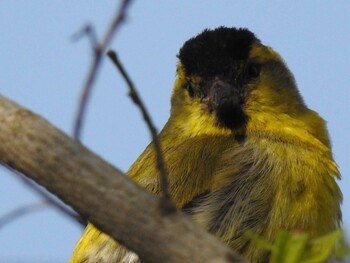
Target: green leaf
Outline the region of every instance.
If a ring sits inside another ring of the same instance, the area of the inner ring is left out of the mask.
[[[271,252],[270,263],[320,263],[327,262],[334,254],[338,258],[344,258],[344,256],[349,250],[345,243],[341,230],[336,230],[321,237],[312,240],[307,233],[301,233],[282,231],[278,233],[275,240],[272,244],[269,242],[262,239],[251,233],[247,233],[247,236],[258,246]]]

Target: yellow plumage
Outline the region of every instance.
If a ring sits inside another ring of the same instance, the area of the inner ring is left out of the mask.
[[[335,181],[340,176],[332,156],[330,143],[324,121],[317,113],[307,108],[298,92],[293,77],[279,55],[270,48],[265,46],[247,30],[222,27],[214,30],[207,30],[187,42],[180,51],[177,75],[171,100],[172,105],[170,118],[159,135],[169,176],[171,196],[177,207],[188,213],[193,220],[243,255],[250,263],[268,262],[268,253],[250,242],[245,233],[249,231],[268,241],[273,241],[279,230],[304,231],[315,237],[326,234],[339,227],[341,194]],[[81,238],[71,259],[71,263],[86,262],[137,262],[137,256],[123,248],[106,235],[100,232],[90,224]],[[154,148],[151,143],[127,172],[128,176],[151,192],[158,194],[159,190]]]

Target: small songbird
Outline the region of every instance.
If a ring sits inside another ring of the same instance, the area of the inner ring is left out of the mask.
[[[332,155],[330,142],[324,119],[306,106],[298,90],[292,74],[278,53],[264,44],[248,29],[220,27],[213,30],[208,29],[185,42],[178,55],[177,75],[171,99],[171,111],[169,119],[159,135],[165,163],[169,172],[170,192],[175,205],[189,215],[192,220],[253,263],[264,263],[269,261],[269,253],[248,239],[247,231],[271,243],[280,230],[305,232],[315,238],[339,228],[341,217],[340,205],[342,196],[336,181],[340,176]],[[77,245],[70,263],[91,262],[125,263],[139,262],[137,255],[118,244],[108,236],[89,224]],[[154,147],[152,142],[134,163],[127,173],[134,181],[154,194],[159,194],[159,184]]]

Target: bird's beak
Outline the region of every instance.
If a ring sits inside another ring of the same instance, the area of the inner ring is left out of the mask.
[[[207,96],[205,100],[209,111],[214,113],[217,115],[219,123],[231,128],[235,128],[241,126],[246,120],[246,116],[243,111],[244,95],[242,88],[238,85],[226,81],[219,78],[216,78],[211,81],[207,87]]]
[[[216,77],[211,83],[207,95],[207,99],[208,107],[210,111],[226,111],[229,109],[233,109],[240,108],[242,103],[241,94],[240,96],[239,88],[232,84],[222,80]]]

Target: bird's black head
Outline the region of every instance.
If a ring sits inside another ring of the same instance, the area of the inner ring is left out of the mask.
[[[230,128],[240,128],[246,121],[247,117],[241,108],[244,101],[245,90],[242,87],[249,73],[254,73],[255,68],[251,68],[246,62],[249,57],[252,45],[260,42],[253,33],[246,29],[241,29],[222,27],[212,30],[206,29],[201,33],[185,42],[179,53],[178,57],[185,74],[188,79],[185,86],[189,93],[194,99],[199,98],[206,105],[209,112],[216,114],[219,125]],[[192,81],[199,78],[199,82]]]
[[[259,41],[252,32],[246,29],[239,28],[241,29],[222,27],[220,27],[213,30],[206,29],[201,33],[185,42],[179,53],[178,57],[185,70],[187,77],[192,75],[209,77],[218,75],[230,70],[233,64],[237,61],[242,61],[247,60],[252,44]]]
[[[172,99],[172,116],[182,115],[177,119],[185,120],[183,127],[193,134],[223,130],[230,133],[239,134],[243,133],[258,123],[263,127],[267,121],[278,119],[283,115],[294,116],[302,113],[306,108],[296,86],[293,76],[280,55],[270,47],[263,45],[255,35],[247,29],[220,27],[212,30],[207,29],[198,35],[185,42],[178,54],[179,61],[176,81]]]

